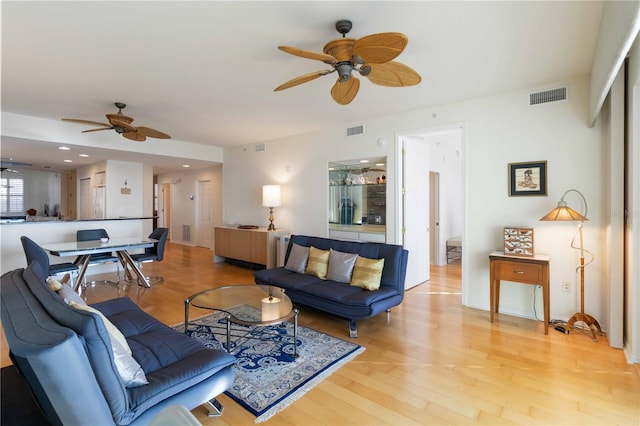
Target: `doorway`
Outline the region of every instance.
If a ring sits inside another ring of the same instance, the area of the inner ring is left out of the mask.
[[[159,218],[158,222],[160,227],[165,227],[169,229],[169,235],[167,239],[170,239],[171,233],[171,225],[170,227],[171,219],[171,183],[163,183],[161,186],[161,190],[159,200]]]
[[[431,265],[438,266],[446,265],[446,242],[448,238],[462,237],[464,224],[463,191],[463,148],[464,126],[460,124],[421,129],[398,135],[397,143],[399,154],[399,192],[403,201],[399,203],[398,226],[400,240],[409,253],[406,289],[428,280],[428,272]]]
[[[212,244],[212,186],[210,180],[198,181],[198,198],[197,233],[197,246],[211,248]]]
[[[79,219],[92,219],[93,217],[91,185],[91,178],[80,178],[79,215]]]
[[[439,233],[440,208],[439,204],[440,190],[440,176],[439,172],[429,171],[429,208],[430,250],[430,263],[433,265],[440,265],[439,261],[440,257]]]

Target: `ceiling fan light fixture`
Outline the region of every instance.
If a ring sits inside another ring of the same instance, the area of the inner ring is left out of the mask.
[[[353,69],[353,64],[349,62],[341,62],[336,65],[336,68],[338,72],[340,81],[343,82],[348,81],[351,77],[351,72]]]
[[[368,76],[371,72],[371,66],[367,65],[360,67],[358,70],[362,76]]]

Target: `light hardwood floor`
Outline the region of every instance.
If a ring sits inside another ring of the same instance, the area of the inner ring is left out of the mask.
[[[614,424],[635,425],[640,424],[640,368],[627,364],[622,351],[609,348],[605,335],[595,344],[586,333],[576,332],[566,336],[550,328],[550,335],[544,336],[542,322],[499,314],[494,325],[489,322],[489,312],[461,306],[459,263],[431,268],[431,280],[407,291],[403,303],[387,314],[359,322],[357,343],[367,348],[365,352],[333,374],[286,409],[264,423],[275,425],[403,425],[465,424],[608,425]],[[184,321],[184,298],[200,290],[216,286],[253,282],[252,271],[223,263],[213,264],[211,250],[168,243],[164,262],[144,265],[146,275],[164,275],[164,282],[148,289],[129,284],[118,289],[102,285],[87,289],[88,303],[119,296],[129,296],[144,310],[170,326]],[[204,425],[253,425],[255,418],[224,394],[218,398],[225,408],[221,418],[207,418],[203,407],[194,408],[193,413]],[[300,324],[349,340],[346,321],[301,306]],[[2,339],[2,366],[9,364],[4,338]]]

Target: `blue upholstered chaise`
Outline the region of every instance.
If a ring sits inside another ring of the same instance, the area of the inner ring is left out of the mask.
[[[26,380],[48,421],[55,425],[120,425],[147,424],[159,411],[170,405],[181,405],[190,410],[202,404],[206,404],[229,387],[233,381],[231,366],[235,359],[224,351],[208,349],[195,340],[166,326],[141,310],[129,298],[119,298],[92,305],[104,314],[124,335],[135,359],[142,367],[149,383],[141,386],[126,387],[116,369],[108,335],[103,321],[97,314],[76,309],[65,303],[60,296],[47,287],[43,270],[38,263],[32,263],[25,269],[19,269],[3,274],[1,281],[1,317],[12,360]]]
[[[348,319],[351,337],[357,337],[356,320],[369,318],[400,304],[403,300],[408,251],[398,245],[379,243],[345,241],[320,237],[300,235],[291,235],[285,259],[285,266],[294,244],[326,250],[332,249],[340,252],[353,253],[372,259],[385,259],[379,290],[372,291],[367,290],[344,283],[328,280],[323,280],[314,276],[293,272],[282,267],[257,271],[254,273],[255,283],[272,285],[285,289],[287,295],[293,302],[312,307]]]

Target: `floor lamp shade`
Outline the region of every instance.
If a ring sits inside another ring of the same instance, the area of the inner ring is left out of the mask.
[[[267,230],[275,230],[273,208],[281,205],[281,193],[279,185],[264,185],[263,190],[262,205],[265,207],[269,207],[270,211],[269,219],[270,223]]]

